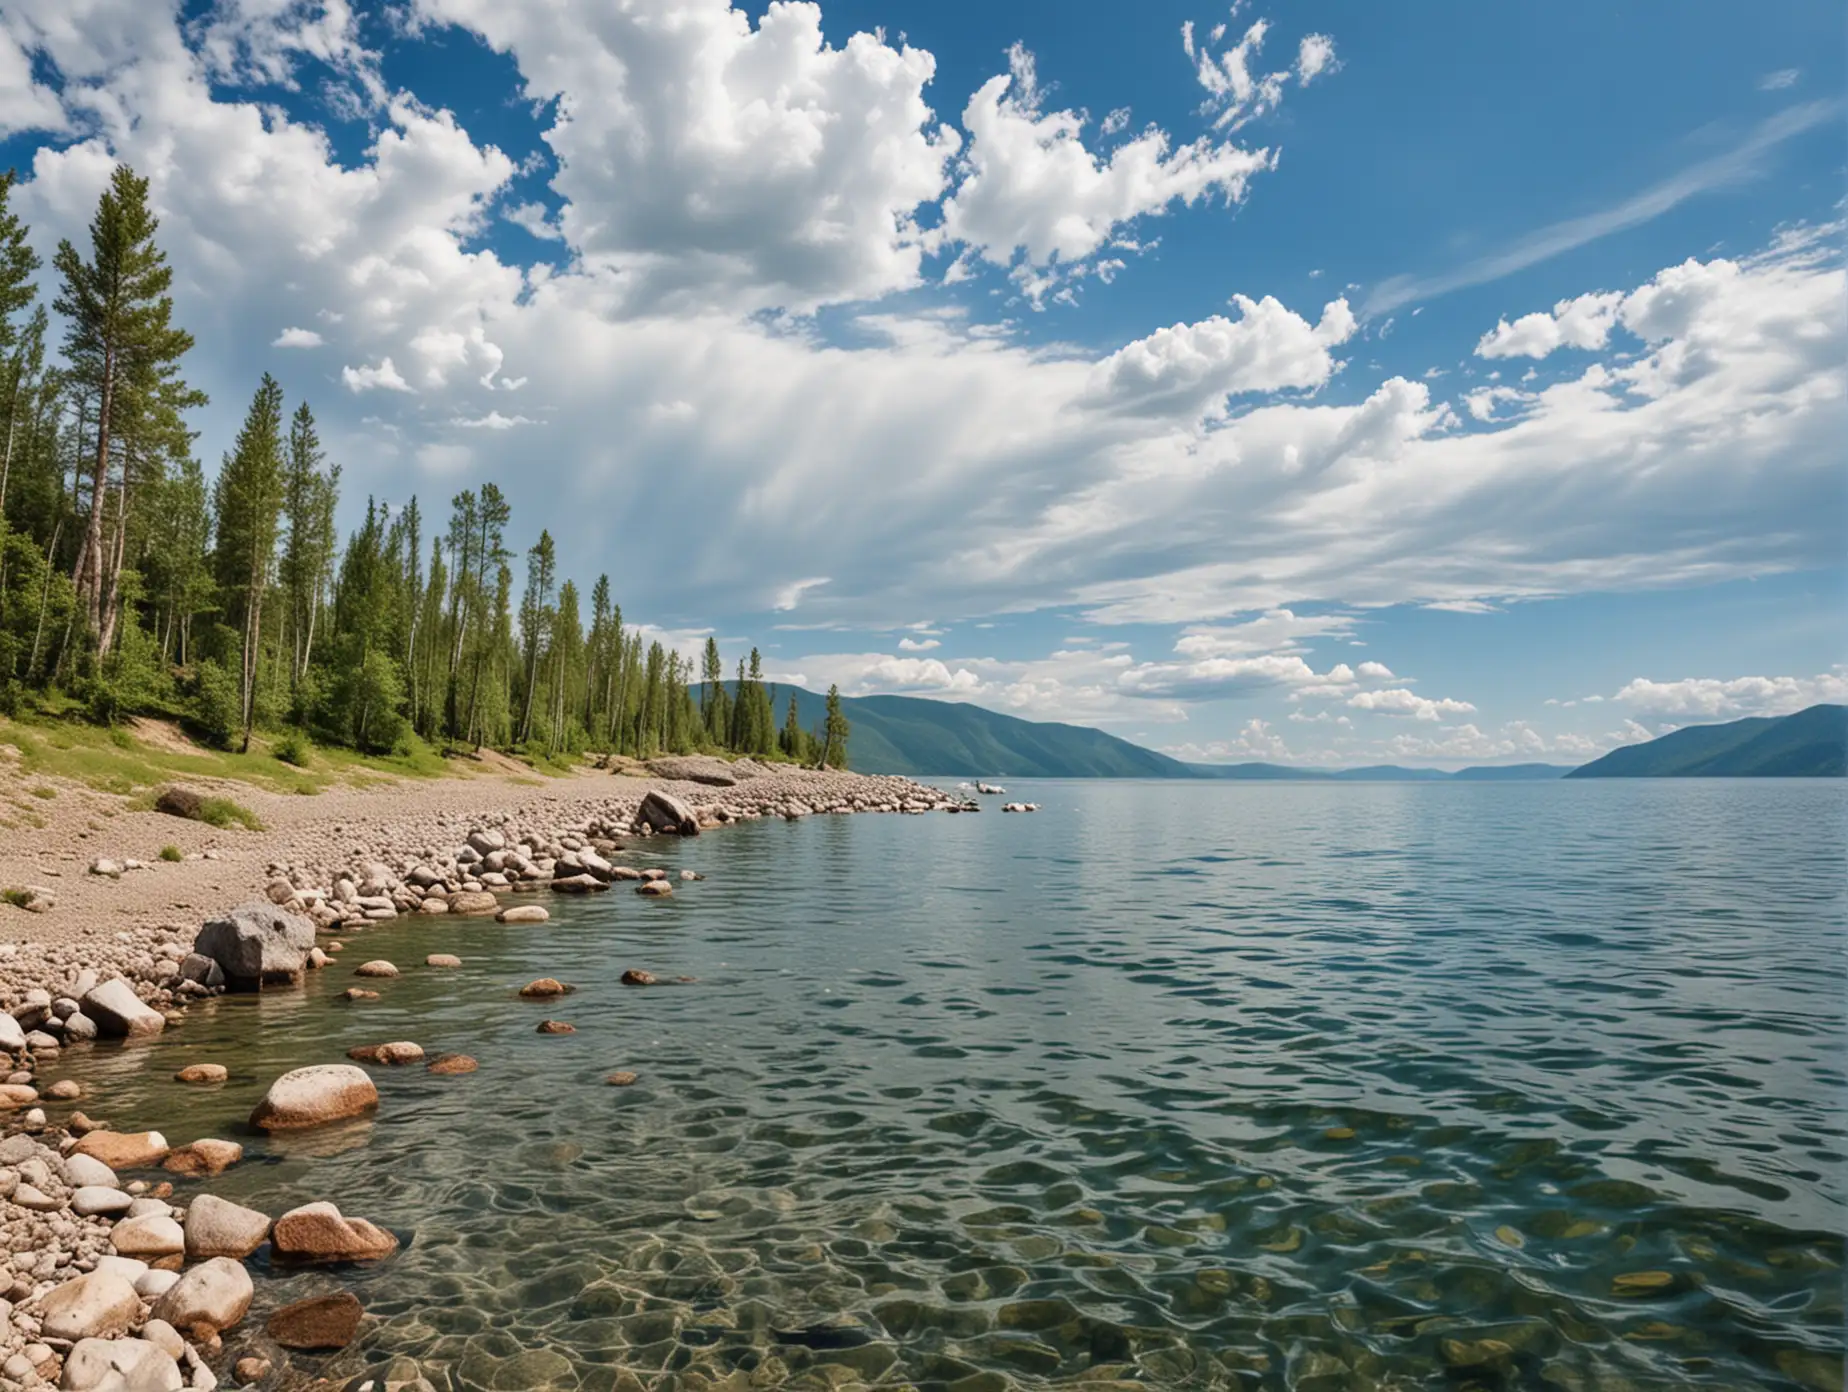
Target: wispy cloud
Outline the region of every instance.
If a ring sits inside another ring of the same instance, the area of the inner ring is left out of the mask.
[[[1766,120],[1739,146],[1689,167],[1613,207],[1549,225],[1523,237],[1502,250],[1446,272],[1426,276],[1404,275],[1390,278],[1374,288],[1363,304],[1364,315],[1383,314],[1413,301],[1427,299],[1465,287],[1487,283],[1619,231],[1650,221],[1696,195],[1756,173],[1757,159],[1772,147],[1841,115],[1844,101],[1837,99],[1797,105]]]

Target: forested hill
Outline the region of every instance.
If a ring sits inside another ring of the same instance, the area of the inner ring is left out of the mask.
[[[1744,719],[1720,725],[1688,727],[1649,742],[1617,749],[1567,776],[1575,778],[1654,777],[1848,777],[1848,706],[1820,704],[1788,716]]]
[[[884,695],[842,699],[843,711],[850,723],[849,763],[858,772],[971,777],[1113,777],[1190,778],[1199,776],[1189,765],[1091,728],[1025,720],[966,704],[902,696]],[[825,714],[823,696],[795,687],[781,686],[771,694],[777,717],[783,719],[790,696],[795,696],[801,726],[813,729]],[[728,694],[735,692],[735,682],[725,682]]]

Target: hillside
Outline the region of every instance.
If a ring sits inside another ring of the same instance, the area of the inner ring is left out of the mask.
[[[1620,748],[1567,775],[1573,778],[1642,777],[1840,777],[1848,775],[1848,706],[1818,705],[1788,716],[1744,719],[1725,724],[1684,728],[1647,743]]]
[[[849,752],[851,767],[858,772],[967,777],[1105,777],[1188,778],[1196,776],[1188,765],[1094,729],[1058,723],[1028,721],[966,704],[899,696],[843,697],[843,711],[851,725]],[[775,690],[773,705],[780,726],[791,694],[795,694],[803,727],[814,728],[826,713],[822,695],[785,685]]]

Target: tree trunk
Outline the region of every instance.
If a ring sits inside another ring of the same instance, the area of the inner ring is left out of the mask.
[[[102,588],[103,506],[106,498],[115,362],[114,345],[105,350],[97,427],[97,438],[92,483],[90,516],[74,582],[85,603],[88,631],[94,635],[101,630]]]

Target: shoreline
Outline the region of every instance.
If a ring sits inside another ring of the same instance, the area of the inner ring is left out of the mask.
[[[219,1201],[196,1182],[176,1197],[173,1179],[204,1179],[243,1159],[240,1144],[215,1138],[114,1132],[84,1114],[108,1103],[57,1075],[65,1050],[95,1037],[160,1033],[185,1024],[185,1005],[236,989],[289,989],[336,960],[321,947],[404,916],[494,916],[511,924],[544,921],[547,896],[628,890],[662,897],[674,892],[664,870],[643,866],[650,841],[767,817],[964,810],[959,797],[900,776],[805,770],[694,758],[656,760],[651,776],[585,771],[537,785],[519,775],[455,778],[293,797],[236,786],[265,820],[264,832],[222,830],[161,813],[110,809],[95,793],[69,800],[89,824],[74,832],[72,818],[9,841],[0,860],[0,883],[57,886],[49,913],[0,904],[0,1065],[9,1057],[0,1113],[0,1392],[131,1386],[209,1392],[226,1378],[248,1386],[294,1376],[275,1332],[243,1324],[256,1292],[242,1261],[266,1243],[350,1244],[376,1232],[362,1214],[264,1213]],[[328,1123],[377,1105],[363,1069],[304,1058],[303,1070],[339,1075],[363,1097],[305,1099],[308,1124]],[[183,848],[180,862],[160,861],[153,840]],[[357,1338],[357,1305],[334,1320]]]

